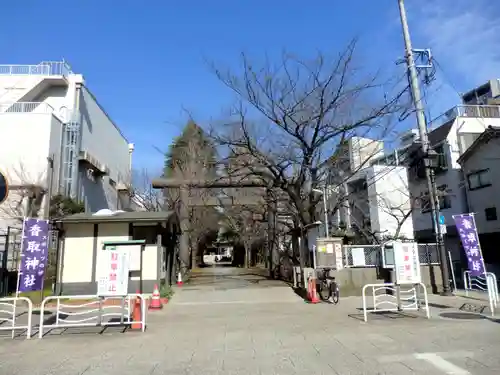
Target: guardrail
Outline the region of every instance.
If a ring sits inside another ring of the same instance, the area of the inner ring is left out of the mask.
[[[0,113],[26,113],[49,114],[54,112],[54,108],[46,102],[0,102]]]
[[[12,338],[14,338],[16,330],[26,330],[27,339],[31,339],[31,332],[32,316],[33,306],[31,300],[25,297],[7,297],[3,298],[0,298],[0,331],[12,331]],[[28,307],[27,316],[27,325],[16,325],[17,317],[18,319],[17,312],[18,314],[17,308],[20,301],[26,302]],[[3,310],[4,307],[10,308],[10,310]],[[10,325],[3,326],[4,323],[10,323]]]
[[[67,75],[72,73],[71,68],[65,61],[44,61],[39,64],[35,65],[15,65],[17,64],[0,65],[0,75],[43,75],[47,76],[58,75]]]
[[[381,284],[367,284],[363,287],[362,292],[363,313],[364,321],[367,322],[367,318],[368,312],[374,313],[400,311],[414,311],[422,309],[426,311],[426,316],[429,320],[430,314],[428,304],[428,296],[426,288],[424,284],[420,283],[412,285],[408,285],[408,290],[403,290],[400,288],[407,286],[407,285],[397,285],[393,283],[383,283]],[[369,310],[368,310],[366,298],[367,300],[366,292],[368,288],[372,288],[373,307]],[[423,292],[424,300],[424,306],[422,307],[418,297],[417,286],[419,286]],[[384,290],[384,294],[378,294],[378,292]],[[392,294],[387,294],[388,290],[392,292]]]
[[[500,302],[500,297],[498,289],[498,284],[497,279],[495,274],[491,272],[487,272],[482,276],[471,276],[471,271],[467,270],[463,272],[464,282],[465,295],[469,297],[469,291],[487,292],[491,312],[494,316],[494,310]]]
[[[141,324],[141,329],[144,333],[146,322],[146,297],[141,294],[130,294],[124,297],[111,297],[101,298],[94,295],[52,296],[46,297],[41,304],[40,311],[39,338],[43,338],[45,329],[75,328],[80,327],[111,326]],[[44,314],[48,302],[56,302],[55,321],[53,324],[44,324],[45,317]],[[134,321],[131,317],[132,308],[131,301],[132,298],[139,298],[141,305],[141,321]],[[122,299],[122,306],[106,306],[106,301]],[[77,305],[62,302],[69,301],[73,301],[77,300],[84,301],[90,301]],[[103,319],[113,317],[119,318],[119,321],[107,321]]]

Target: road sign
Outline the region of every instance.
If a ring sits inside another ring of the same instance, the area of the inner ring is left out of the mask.
[[[0,204],[4,202],[8,196],[9,191],[8,186],[8,184],[6,176],[1,172],[0,173]]]

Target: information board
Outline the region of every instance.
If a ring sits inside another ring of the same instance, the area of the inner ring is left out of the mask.
[[[394,270],[397,284],[415,284],[421,282],[421,274],[418,250],[418,244],[413,242],[402,243],[404,242],[395,241],[393,242],[395,267]]]
[[[98,279],[97,291],[97,295],[102,297],[119,296],[124,296],[128,294],[129,267],[130,261],[130,256],[129,252],[123,249],[107,249],[103,250],[100,259],[103,263],[100,268],[102,273]]]

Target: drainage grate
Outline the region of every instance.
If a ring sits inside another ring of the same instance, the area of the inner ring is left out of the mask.
[[[458,309],[465,312],[474,313],[483,313],[487,306],[470,303],[465,303]]]
[[[477,313],[459,312],[444,312],[439,315],[444,318],[445,318],[461,320],[477,320],[483,319],[487,318],[483,315]]]

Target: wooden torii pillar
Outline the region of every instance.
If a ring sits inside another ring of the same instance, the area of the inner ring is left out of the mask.
[[[189,254],[189,233],[191,225],[189,218],[189,208],[193,206],[210,206],[233,205],[257,205],[265,203],[252,197],[238,196],[234,197],[222,198],[215,196],[211,196],[200,198],[198,193],[193,197],[188,193],[193,189],[213,189],[236,188],[266,188],[266,194],[265,202],[267,206],[268,238],[267,244],[268,258],[268,264],[270,277],[274,277],[273,258],[273,253],[275,244],[276,210],[276,201],[272,198],[270,189],[262,180],[221,178],[213,180],[186,180],[167,178],[157,178],[152,181],[152,187],[156,189],[178,189],[179,193],[179,219],[181,234],[180,233],[179,246],[180,254]],[[180,271],[185,274],[190,259],[181,259],[181,266],[187,267]]]

